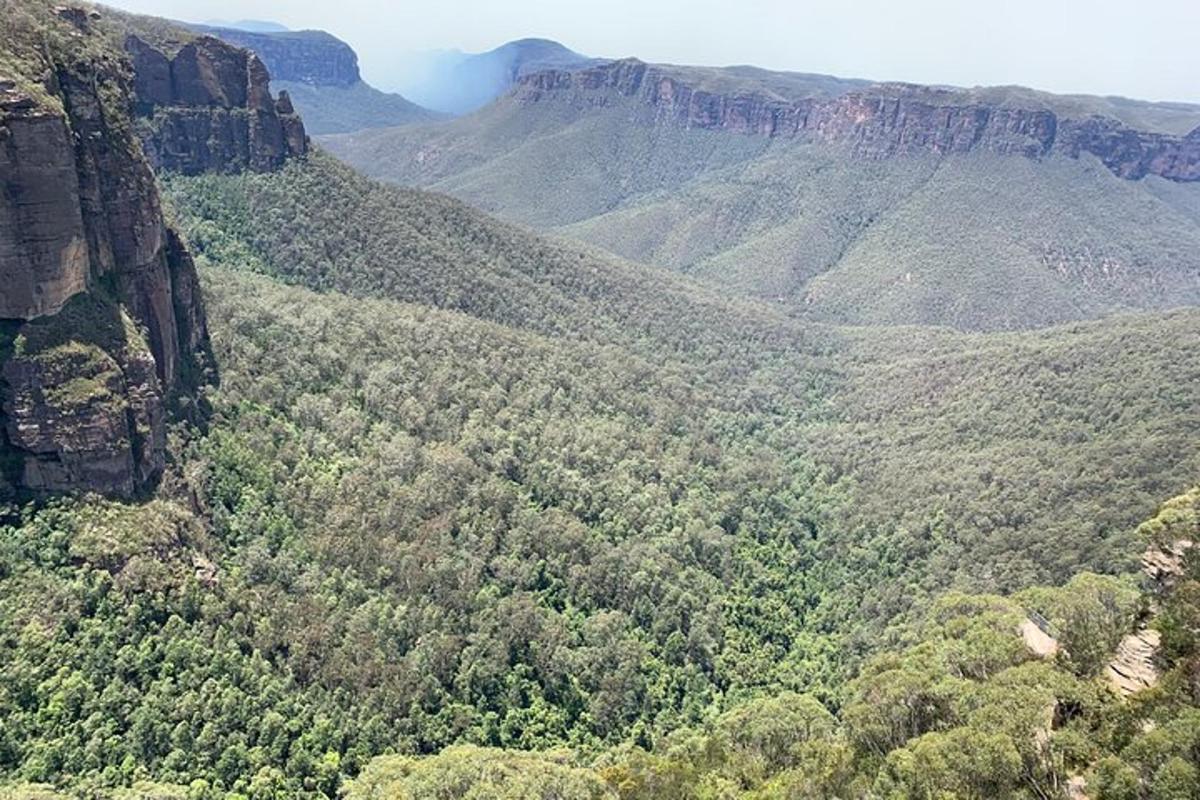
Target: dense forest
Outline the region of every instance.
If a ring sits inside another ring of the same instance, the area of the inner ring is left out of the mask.
[[[898,644],[867,659],[836,701],[777,689],[710,706],[666,731],[601,742],[571,734],[553,705],[528,680],[532,662],[493,687],[498,710],[481,715],[462,703],[439,715],[416,700],[401,720],[388,717],[386,690],[370,683],[383,677],[373,637],[386,628],[393,647],[405,640],[405,607],[386,609],[366,582],[346,583],[346,570],[320,577],[297,567],[290,611],[320,607],[305,623],[320,634],[293,641],[313,656],[334,639],[327,656],[342,672],[332,684],[292,667],[284,671],[268,640],[283,633],[265,618],[264,601],[287,602],[262,576],[285,559],[262,552],[241,574],[218,572],[199,554],[229,547],[189,525],[187,512],[163,503],[131,511],[92,506],[51,508],[5,533],[4,576],[55,607],[15,607],[11,587],[4,596],[5,622],[20,622],[20,658],[5,667],[3,755],[21,760],[20,774],[31,779],[90,775],[72,790],[91,796],[95,786],[130,784],[111,797],[160,798],[333,796],[341,788],[347,798],[754,798],[1047,798],[1082,784],[1100,800],[1186,800],[1200,791],[1200,715],[1194,687],[1200,652],[1197,560],[1187,548],[1175,571],[1137,587],[1133,580],[1084,573],[1060,587],[1032,587],[1009,597],[946,592],[899,632]],[[1098,676],[1123,635],[1147,623],[1162,635],[1159,685],[1125,700]],[[547,643],[529,624],[537,613],[515,593],[502,606],[512,633],[499,651],[481,652],[479,636],[456,643],[477,685],[528,644],[532,661]],[[1169,502],[1138,531],[1143,545],[1169,548],[1200,532],[1200,489]],[[1033,610],[1043,615],[1062,648],[1050,658],[1037,658],[1016,631]],[[417,670],[403,670],[391,678],[411,691],[435,691],[433,669],[453,659],[444,640],[440,663],[428,650]],[[52,787],[28,783],[0,791],[19,798],[58,798]],[[418,736],[442,736],[459,744],[424,749],[402,731],[415,720]],[[360,598],[359,607],[342,617],[348,598]],[[611,693],[620,678],[600,682]]]
[[[1091,740],[1124,706],[1091,679],[1102,656],[1056,668],[1032,661],[1014,630],[1033,584],[1075,581],[1032,598],[1057,627],[1070,628],[1071,600],[1118,604],[1103,641],[1132,624],[1137,593],[1125,579],[1073,575],[1080,569],[1127,574],[1141,550],[1136,523],[1195,476],[1196,370],[1185,354],[1195,345],[1195,313],[1134,316],[1027,334],[972,336],[928,329],[854,330],[806,326],[752,305],[721,300],[688,283],[543,242],[441,198],[380,187],[319,155],[272,175],[170,177],[164,187],[202,265],[218,380],[199,404],[211,409],[202,428],[179,424],[172,435],[172,467],[155,501],[129,505],[78,498],[25,509],[4,530],[2,734],[3,769],[23,781],[88,793],[135,785],[144,797],[323,796],[516,797],[898,796],[950,754],[1016,685],[1033,698],[1069,697],[1088,711],[1056,737]],[[1025,796],[1022,728],[983,753],[1012,769],[981,796]],[[936,717],[865,733],[881,705],[907,709],[915,700],[891,691],[936,696]],[[1099,753],[1090,749],[1041,765],[1036,780],[1063,780]],[[946,593],[965,586],[1008,594],[981,598]],[[981,653],[957,653],[965,635]],[[1119,754],[1119,737],[1095,745]]]

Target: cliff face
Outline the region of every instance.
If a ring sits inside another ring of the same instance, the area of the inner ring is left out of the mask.
[[[361,80],[356,53],[348,44],[327,33],[320,31],[253,32],[238,29],[195,25],[193,29],[217,37],[238,47],[252,51],[264,62],[273,78],[280,81],[296,82],[319,86],[351,87]]]
[[[60,314],[23,323],[8,345],[11,352],[0,370],[4,385],[3,410],[10,488],[36,494],[80,490],[127,497],[153,482],[162,470],[165,441],[165,406],[160,361],[147,344],[135,320],[117,303],[85,293],[76,296]]]
[[[302,124],[285,92],[276,101],[269,91],[269,73],[258,56],[211,37],[201,36],[183,46],[171,57],[132,34],[124,42],[134,67],[134,91],[143,147],[152,167],[189,174],[206,172],[273,171],[289,158],[302,155],[307,151],[307,138]]]
[[[85,289],[90,269],[86,235],[79,200],[79,188],[70,129],[64,116],[47,111],[16,89],[16,83],[7,80],[0,83],[0,172],[8,194],[0,203],[0,297],[0,318],[23,319],[59,311],[66,299]]]
[[[113,121],[99,94],[118,85],[118,79],[76,64],[70,70],[54,68],[50,82],[63,111],[38,105],[9,85],[0,122],[3,159],[0,242],[6,281],[0,289],[0,315],[7,321],[0,372],[0,417],[7,488],[35,493],[86,490],[127,497],[154,480],[163,467],[165,401],[179,383],[181,361],[194,357],[181,351],[177,307],[203,327],[198,295],[176,297],[173,283],[194,284],[193,264],[178,252],[171,252],[152,176],[130,136],[109,129]]]
[[[634,60],[623,60],[577,72],[549,71],[522,78],[514,95],[518,103],[536,103],[559,98],[581,106],[607,105],[613,92],[636,100],[651,111],[655,123],[760,136],[796,138],[851,145],[861,156],[877,158],[908,152],[963,153],[978,149],[997,153],[1039,157],[1055,153],[1076,157],[1086,152],[1096,156],[1117,175],[1133,180],[1152,174],[1178,181],[1200,180],[1200,129],[1184,137],[1138,131],[1101,116],[1070,120],[1045,109],[991,105],[972,101],[966,93],[901,84],[880,84],[834,97],[785,98],[769,92],[717,93],[693,87],[663,69]]]
[[[204,378],[208,337],[195,266],[182,240],[165,222],[150,162],[176,170],[272,169],[307,148],[303,129],[286,99],[272,100],[265,70],[256,57],[206,37],[186,44],[172,58],[132,36],[125,55],[98,29],[96,12],[58,8],[15,55],[34,66],[27,74],[0,81],[0,497],[86,490],[127,498],[152,484],[164,467],[166,410],[173,397],[193,390]],[[21,46],[14,36],[0,48]]]
[[[390,127],[437,120],[441,115],[416,105],[400,95],[379,91],[362,80],[359,72],[357,55],[346,43],[322,31],[287,31],[255,32],[223,27],[191,25],[191,29],[210,35],[236,46],[252,51],[266,66],[275,81],[285,83],[290,95],[288,101],[302,112],[307,130],[314,135],[351,132],[368,128]],[[285,124],[293,112],[277,108]]]

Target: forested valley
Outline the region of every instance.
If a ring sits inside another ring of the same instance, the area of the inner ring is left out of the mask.
[[[452,198],[374,182],[315,147],[263,170],[154,170],[179,341],[196,318],[187,272],[194,258],[206,328],[157,422],[132,387],[138,358],[161,346],[118,272],[102,275],[51,313],[0,324],[4,438],[0,440],[0,799],[151,800],[385,799],[412,800],[875,800],[1180,800],[1200,796],[1200,555],[1191,545],[1200,534],[1200,310],[1145,310],[1012,332],[818,322],[696,280],[502,223]],[[53,477],[50,457],[18,453],[15,390],[26,369],[44,382],[20,397],[77,415],[110,410],[136,459],[162,424],[162,474],[134,493],[5,491],[10,480]],[[105,10],[85,26],[36,0],[1,0],[13,42],[42,41],[68,86],[78,64],[124,64],[113,48],[130,30],[187,54],[188,39],[166,25]],[[98,76],[101,116],[121,106],[125,83]],[[116,142],[162,122],[162,109],[106,133]],[[32,69],[9,45],[0,66],[27,81]],[[58,100],[35,97],[41,115],[80,113]],[[1121,682],[1129,662],[1143,683]]]

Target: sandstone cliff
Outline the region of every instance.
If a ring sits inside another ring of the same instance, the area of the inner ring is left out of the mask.
[[[580,71],[547,71],[522,78],[513,96],[518,103],[535,103],[558,99],[583,107],[609,105],[614,95],[635,99],[651,116],[655,123],[770,137],[784,137],[850,145],[863,157],[878,158],[907,152],[962,153],[978,150],[1036,158],[1054,153],[1077,157],[1090,152],[1121,178],[1137,179],[1151,174],[1178,181],[1200,180],[1200,128],[1184,137],[1138,131],[1106,117],[1066,118],[1046,108],[999,105],[975,100],[969,92],[899,84],[877,84],[833,96],[788,97],[765,89],[725,92],[695,87],[667,69],[629,58]]]
[[[208,172],[269,171],[279,167],[289,158],[305,154],[308,137],[285,92],[277,100],[270,94],[268,70],[257,56],[212,37],[202,35],[185,44],[171,56],[132,34],[124,42],[133,63],[136,105],[143,147],[152,167],[189,174]]]
[[[181,171],[272,169],[308,147],[303,130],[286,97],[271,99],[265,68],[254,56],[205,36],[186,43],[170,56],[131,35],[123,52],[112,29],[95,11],[30,4],[28,16],[6,20],[0,63],[22,66],[0,80],[0,497],[86,490],[127,498],[152,485],[164,467],[166,411],[174,399],[193,390],[205,377],[208,335],[195,267],[184,243],[165,222],[150,163]]]
[[[213,36],[237,47],[249,49],[265,64],[274,82],[283,84],[290,96],[289,101],[303,114],[305,127],[313,135],[350,132],[364,129],[399,126],[439,119],[442,115],[415,104],[399,94],[382,92],[363,81],[359,72],[357,55],[348,44],[323,31],[249,31],[233,28],[191,24],[189,29]]]

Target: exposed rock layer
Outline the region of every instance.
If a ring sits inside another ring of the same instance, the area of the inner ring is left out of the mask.
[[[36,55],[44,61],[43,90],[0,77],[0,499],[16,495],[88,490],[128,498],[153,483],[164,467],[165,411],[173,396],[197,386],[204,372],[207,331],[195,266],[179,236],[165,222],[150,163],[186,172],[273,169],[308,147],[303,128],[286,98],[272,99],[265,67],[255,56],[204,36],[169,55],[132,36],[126,40],[128,56],[112,49],[103,33],[93,29],[94,14],[56,14],[72,31]],[[83,49],[106,55],[79,57]]]
[[[126,497],[152,482],[162,470],[164,458],[164,406],[171,392],[180,386],[181,367],[204,342],[190,331],[181,343],[181,319],[204,328],[194,268],[185,251],[172,248],[152,175],[127,129],[114,124],[112,99],[125,89],[120,76],[81,62],[67,68],[52,64],[51,85],[62,111],[37,103],[8,86],[0,115],[0,138],[4,143],[3,193],[0,197],[0,253],[4,253],[4,283],[0,288],[0,317],[8,320],[0,383],[6,489],[36,493],[84,490]]]
[[[1155,661],[1161,639],[1159,631],[1148,628],[1143,628],[1124,637],[1120,643],[1114,657],[1106,666],[1104,671],[1105,677],[1115,690],[1123,696],[1128,696],[1156,685],[1159,679],[1159,674]]]
[[[45,111],[8,81],[0,83],[0,171],[6,192],[0,204],[0,318],[26,318],[57,312],[68,298],[85,289],[89,273],[88,248],[79,200],[79,189],[70,130],[63,116]]]
[[[285,92],[276,101],[270,93],[268,71],[258,56],[209,36],[201,36],[183,46],[172,58],[135,36],[129,36],[124,44],[133,61],[135,98],[144,150],[153,167],[189,174],[208,172],[270,171],[282,165],[287,159],[307,152],[307,138],[302,124]]]
[[[1057,153],[1075,157],[1089,152],[1122,178],[1138,179],[1151,174],[1178,181],[1200,180],[1200,128],[1183,137],[1137,131],[1105,117],[1063,118],[1048,109],[999,106],[973,101],[966,93],[904,84],[879,84],[833,97],[786,98],[766,91],[723,94],[694,88],[662,68],[631,59],[578,71],[546,71],[522,78],[514,95],[519,103],[535,103],[561,97],[580,105],[606,105],[614,93],[635,99],[652,112],[655,123],[772,137],[800,137],[816,141],[849,144],[862,156],[878,158],[906,152],[963,153],[976,150],[1036,157]]]

